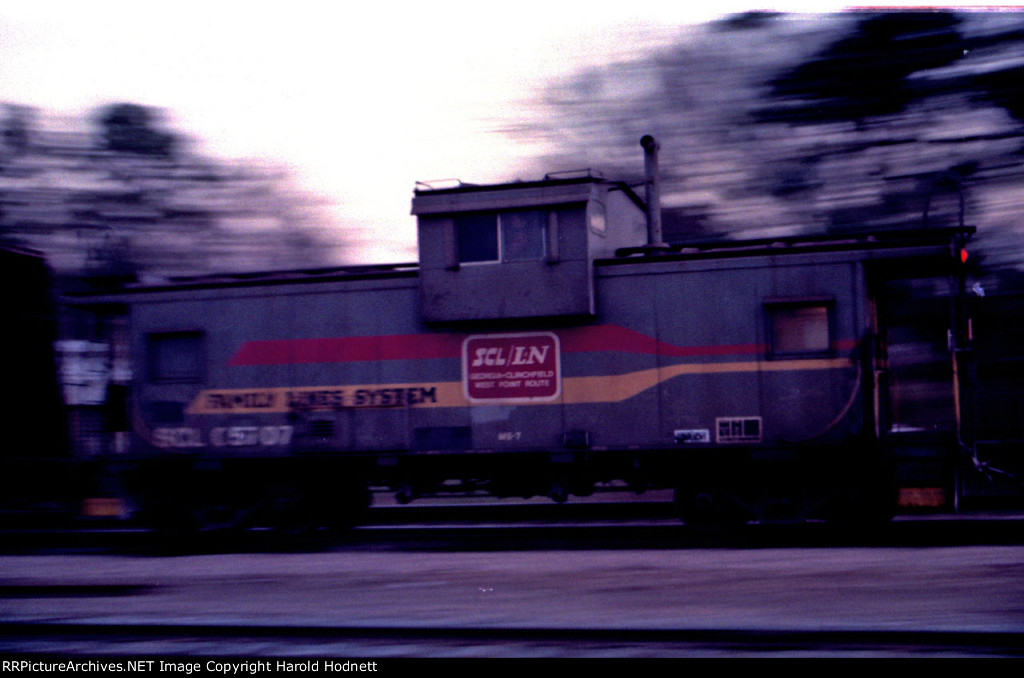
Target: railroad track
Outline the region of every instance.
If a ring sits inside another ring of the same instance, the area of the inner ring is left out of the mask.
[[[217,552],[347,549],[377,549],[534,550],[747,547],[912,546],[1011,545],[1024,543],[1024,513],[963,516],[904,517],[870,530],[852,530],[822,523],[753,524],[725,530],[712,530],[686,526],[656,505],[641,505],[624,514],[604,507],[585,506],[566,512],[563,507],[521,506],[390,508],[373,510],[366,524],[343,533],[284,534],[259,529],[236,532],[209,531],[173,538],[132,525],[82,525],[74,527],[0,529],[0,552],[76,551]]]
[[[700,657],[728,656],[767,657],[817,656],[822,657],[1024,657],[1024,633],[961,631],[662,629],[562,628],[465,628],[276,626],[250,625],[152,625],[10,622],[0,624],[0,652],[6,655],[117,656],[286,657],[375,660],[430,657]]]

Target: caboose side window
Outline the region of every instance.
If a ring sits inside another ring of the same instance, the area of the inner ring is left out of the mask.
[[[205,363],[204,336],[202,332],[168,332],[147,334],[147,353],[149,381],[156,383],[198,383],[203,381],[205,376]]]
[[[502,243],[502,261],[537,260],[544,258],[545,254],[546,230],[547,215],[543,212],[534,210],[510,212],[499,214],[499,220]]]
[[[537,210],[520,210],[497,213],[481,213],[461,215],[454,218],[459,263],[493,263],[544,259],[546,255],[547,225],[547,213]]]
[[[471,214],[458,216],[454,219],[458,252],[460,263],[474,263],[495,262],[499,261],[498,219],[496,214]]]
[[[770,345],[769,349],[771,357],[809,357],[827,355],[831,350],[830,315],[831,300],[817,300],[813,301],[770,301],[766,304],[768,313]]]

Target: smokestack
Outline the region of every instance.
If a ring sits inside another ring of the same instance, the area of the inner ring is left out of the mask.
[[[652,135],[644,135],[640,141],[645,153],[645,194],[648,235],[648,247],[664,247],[662,228],[660,201],[660,189],[658,163],[658,152],[660,145]]]

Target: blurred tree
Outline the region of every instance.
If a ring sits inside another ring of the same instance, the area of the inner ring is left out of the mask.
[[[974,77],[974,85],[978,92],[989,99],[994,103],[1004,108],[1019,120],[1024,121],[1024,75],[1024,65],[1019,65],[1014,63],[1006,67],[979,74]]]
[[[117,103],[100,109],[98,118],[102,129],[102,147],[115,152],[168,157],[172,154],[174,143],[173,135],[154,128],[153,114],[151,109],[133,103]]]
[[[770,82],[772,99],[760,113],[763,120],[819,124],[838,121],[862,121],[867,118],[900,113],[922,95],[909,78],[914,73],[948,66],[964,56],[964,40],[957,30],[961,20],[950,12],[898,12],[877,15],[870,14],[858,21],[853,35],[836,40],[806,62],[789,69]]]
[[[44,251],[58,275],[86,276],[96,282],[115,283],[141,276],[174,276],[276,269],[321,267],[337,263],[339,246],[325,238],[327,220],[322,200],[297,189],[288,171],[276,164],[215,160],[190,151],[183,136],[160,129],[158,111],[138,104],[120,103],[99,108],[84,120],[56,120],[45,115],[32,115],[25,107],[9,106],[0,126],[3,146],[0,150],[0,239]],[[92,131],[82,131],[82,121],[92,124]]]
[[[32,111],[27,107],[8,104],[4,106],[4,117],[0,127],[0,136],[2,140],[4,150],[6,155],[20,155],[28,151],[30,142],[30,128],[32,124]]]
[[[542,161],[547,169],[580,165],[580,159],[609,175],[639,181],[639,138],[648,132],[660,138],[666,239],[678,241],[711,235],[761,237],[799,233],[917,227],[947,225],[965,221],[980,228],[978,239],[994,264],[1024,267],[1024,224],[1018,218],[1024,198],[1017,188],[1023,179],[1024,96],[1018,84],[1024,73],[1024,15],[1001,12],[851,12],[832,15],[794,16],[755,12],[681,31],[676,42],[575,74],[547,90],[540,101],[516,110],[520,117],[504,131],[552,150]]]

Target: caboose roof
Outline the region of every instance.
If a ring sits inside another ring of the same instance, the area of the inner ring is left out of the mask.
[[[732,239],[724,238],[683,241],[657,247],[643,246],[622,248],[616,251],[616,258],[601,262],[605,264],[630,263],[650,260],[650,256],[638,260],[637,255],[658,255],[657,260],[664,261],[703,258],[723,258],[745,256],[783,255],[788,253],[829,252],[846,252],[913,247],[946,247],[958,237],[966,239],[975,233],[976,227],[958,227],[899,229],[808,234],[756,239]]]
[[[856,232],[837,234],[809,234],[759,239],[719,239],[686,241],[655,248],[645,247],[621,248],[614,257],[595,261],[598,266],[646,265],[688,260],[709,260],[764,256],[774,257],[800,254],[821,253],[847,257],[852,253],[889,250],[895,253],[909,248],[926,249],[934,253],[945,252],[957,238],[967,238],[976,231],[975,227],[948,227]],[[313,269],[215,274],[170,278],[154,282],[130,283],[116,290],[105,290],[73,295],[96,301],[99,296],[113,298],[128,293],[235,287],[266,286],[390,278],[416,278],[420,267],[415,263],[396,264],[343,266]]]
[[[495,184],[478,184],[466,183],[456,179],[417,182],[412,203],[412,214],[416,215],[460,212],[544,205],[553,205],[586,202],[591,196],[593,186],[601,186],[620,191],[641,210],[645,208],[644,202],[629,185],[623,182],[608,180],[593,170],[586,169],[548,174],[538,180],[525,181],[521,180]]]

